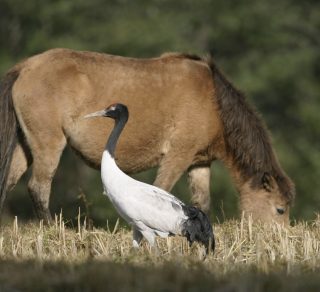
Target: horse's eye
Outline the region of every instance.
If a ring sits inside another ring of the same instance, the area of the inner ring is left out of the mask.
[[[283,215],[285,213],[285,209],[281,208],[277,208],[277,210],[278,214]]]

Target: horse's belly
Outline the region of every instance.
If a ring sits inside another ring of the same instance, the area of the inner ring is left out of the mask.
[[[134,135],[136,129],[132,129],[129,131],[124,131],[117,144],[115,155],[117,163],[122,170],[128,173],[132,173],[142,171],[152,167],[157,166],[161,158],[161,151],[159,148],[161,141],[160,137],[153,137],[150,140],[148,136],[143,137]],[[72,133],[68,138],[68,142],[74,151],[80,155],[87,164],[98,169],[100,166],[103,151],[105,148],[106,142],[112,127],[109,120],[101,118],[102,119],[96,118],[98,119],[84,120],[90,125],[84,125],[82,121],[78,122],[83,126],[79,126],[68,132]]]

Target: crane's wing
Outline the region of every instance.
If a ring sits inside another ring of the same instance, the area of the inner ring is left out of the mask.
[[[175,234],[180,233],[182,221],[188,219],[183,210],[185,204],[177,198],[169,193],[157,187],[139,182],[139,184],[132,185],[128,190],[128,194],[123,202],[126,206],[125,210],[129,210],[128,217],[130,217],[133,222],[141,222],[150,228],[162,232]]]

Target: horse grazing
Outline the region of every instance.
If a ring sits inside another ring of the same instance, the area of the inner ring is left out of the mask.
[[[127,173],[135,173],[152,167],[159,166],[154,185],[169,191],[184,172],[188,172],[193,204],[208,212],[210,203],[210,163],[217,158],[227,166],[240,193],[240,208],[257,219],[287,223],[289,219],[289,207],[294,197],[294,185],[281,168],[271,145],[266,127],[253,108],[249,106],[244,97],[221,73],[211,58],[202,58],[193,55],[167,53],[157,58],[145,59],[128,58],[92,52],[83,52],[66,49],[54,49],[29,58],[13,67],[3,78],[0,90],[0,140],[0,161],[1,165],[0,184],[0,202],[2,207],[7,191],[13,187],[28,167],[32,166],[32,174],[27,186],[39,218],[50,221],[49,202],[51,184],[63,150],[67,144],[90,166],[99,168],[105,144],[105,135],[112,130],[112,123],[98,119],[89,121],[82,118],[87,114],[98,110],[112,103],[118,102],[128,105],[131,118],[120,139],[116,154],[117,165]]]

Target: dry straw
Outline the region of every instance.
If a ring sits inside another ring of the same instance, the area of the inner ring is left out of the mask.
[[[140,265],[160,265],[169,261],[177,261],[183,265],[188,266],[190,262],[201,261],[208,270],[218,270],[223,274],[241,267],[250,267],[268,273],[276,267],[284,267],[288,274],[297,267],[312,271],[320,268],[320,218],[319,214],[313,222],[297,222],[293,227],[285,228],[277,224],[267,225],[253,223],[251,219],[247,220],[243,217],[239,220],[226,221],[222,224],[214,226],[216,241],[216,248],[215,253],[203,258],[203,250],[198,244],[190,247],[185,239],[180,237],[170,237],[166,239],[157,238],[158,250],[151,250],[148,244],[144,242],[138,251],[131,248],[132,233],[128,230],[119,228],[119,221],[112,230],[94,229],[88,229],[86,219],[81,221],[79,212],[78,224],[77,228],[67,228],[61,214],[55,217],[53,226],[44,226],[41,222],[37,224],[19,224],[18,217],[14,219],[13,224],[2,227],[0,235],[0,259],[16,259],[21,260],[34,259],[42,261],[48,260],[52,261],[59,260],[74,262],[81,262],[89,259],[106,260],[120,262],[128,262]]]

